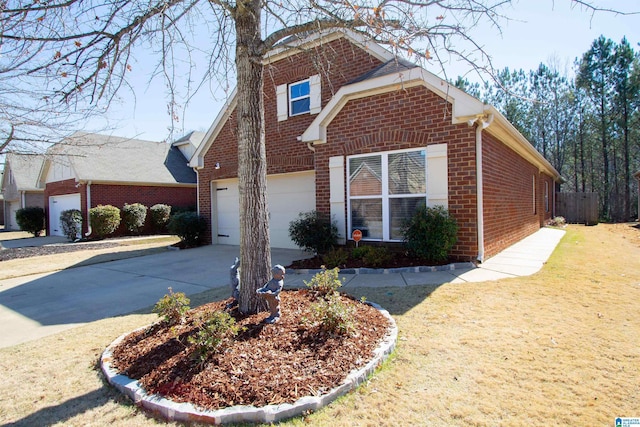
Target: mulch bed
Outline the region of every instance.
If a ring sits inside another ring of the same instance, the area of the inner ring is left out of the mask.
[[[194,356],[194,347],[188,343],[188,337],[198,331],[193,319],[200,313],[224,309],[229,300],[209,303],[191,310],[183,324],[171,327],[161,322],[130,334],[114,349],[112,366],[121,373],[140,382],[147,392],[160,395],[177,402],[189,402],[199,407],[212,410],[237,405],[263,406],[270,404],[292,403],[304,396],[322,394],[341,384],[350,372],[365,365],[373,356],[373,352],[389,331],[390,323],[377,309],[341,294],[342,302],[354,308],[355,333],[351,335],[337,335],[325,332],[317,325],[311,324],[311,305],[317,300],[311,290],[292,290],[281,292],[281,306],[282,316],[278,323],[271,325],[261,322],[268,316],[267,312],[242,317],[235,309],[231,314],[239,325],[245,328],[225,350],[212,356],[201,364]]]

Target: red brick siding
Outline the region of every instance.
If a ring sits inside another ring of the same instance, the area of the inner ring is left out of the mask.
[[[421,86],[356,100],[349,101],[327,129],[327,143],[316,146],[316,190],[317,210],[325,212],[330,212],[328,163],[331,156],[343,156],[422,147],[433,144],[448,143],[449,211],[459,224],[459,239],[452,252],[453,256],[463,259],[471,259],[477,255],[476,201],[475,178],[475,130],[465,124],[451,125],[451,104]]]
[[[106,184],[91,184],[91,207],[102,205],[112,205],[121,209],[125,204],[140,203],[148,207],[161,203],[177,207],[196,207],[196,187],[188,187],[144,186]],[[76,183],[74,179],[62,181],[47,183],[45,191],[46,208],[48,217],[48,196],[54,196],[81,193],[81,210],[84,219],[88,218],[86,185],[81,185],[76,188]],[[87,222],[83,221],[83,233],[88,231]],[[124,234],[125,230],[121,227],[115,234]]]
[[[379,66],[381,62],[362,49],[356,47],[344,39],[339,39],[326,44],[322,49],[317,49],[280,60],[265,67],[264,82],[265,134],[268,174],[278,174],[314,170],[314,153],[297,139],[315,119],[316,115],[302,114],[279,122],[277,118],[276,89],[277,85],[293,83],[308,78],[312,75],[319,74],[322,80],[322,106],[326,105],[334,94],[340,87],[359,76]],[[198,193],[200,214],[211,219],[211,201],[210,182],[214,180],[237,177],[237,156],[236,115],[232,113],[214,142],[204,157],[204,168],[198,171],[199,187]],[[211,243],[210,226],[205,237],[207,242]],[[220,169],[214,169],[215,162],[220,164]]]
[[[539,172],[538,168],[520,156],[507,146],[499,142],[487,132],[483,132],[483,182],[485,247],[485,257],[488,258],[538,230],[545,220],[551,217],[553,209],[553,195],[554,187],[553,180],[548,176]],[[545,182],[549,184],[549,212],[545,212],[544,200]],[[535,213],[533,200],[534,180],[536,196],[535,207]]]

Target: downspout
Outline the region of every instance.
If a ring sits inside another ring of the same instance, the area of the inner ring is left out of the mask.
[[[92,230],[89,216],[89,212],[91,208],[91,181],[86,182],[86,198],[87,202],[86,206],[87,210],[87,227],[88,231],[84,234],[86,238],[92,234]]]
[[[26,208],[26,191],[20,191],[20,198],[21,208]]]
[[[482,131],[488,127],[493,121],[494,115],[490,114],[486,116],[479,117],[471,122],[470,125],[477,120],[476,131],[476,169],[477,215],[477,231],[478,251],[477,260],[482,263],[484,260],[485,255],[484,250],[484,239],[483,190],[483,170],[482,155],[483,151],[482,136]]]

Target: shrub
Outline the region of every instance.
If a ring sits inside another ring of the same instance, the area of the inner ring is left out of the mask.
[[[225,312],[219,311],[206,313],[204,318],[200,320],[201,326],[197,333],[188,338],[188,342],[195,346],[194,356],[202,365],[210,356],[224,349],[226,343],[233,339],[239,332],[241,328],[236,324],[235,319]]]
[[[82,218],[82,214],[80,210],[76,209],[62,211],[60,216],[60,220],[64,234],[70,241],[75,241],[79,236],[81,232]]]
[[[126,229],[130,232],[135,234],[139,234],[141,230],[145,223],[147,212],[147,207],[142,204],[138,203],[132,204],[125,204],[122,210],[122,220]]]
[[[362,259],[365,265],[372,267],[382,267],[390,261],[392,257],[391,253],[384,247],[364,246],[360,246],[353,249],[352,254],[354,258]]]
[[[338,267],[345,264],[348,260],[349,256],[348,252],[342,248],[333,248],[326,254],[322,258],[324,264],[330,268]]]
[[[91,224],[92,232],[97,238],[101,239],[108,235],[113,233],[119,227],[121,219],[120,211],[117,207],[110,205],[99,205],[89,210],[90,224]]]
[[[403,230],[403,235],[405,243],[412,255],[430,261],[443,261],[447,259],[449,252],[457,240],[457,224],[454,218],[450,217],[448,212],[444,207],[440,206],[432,207],[420,206],[415,213],[404,225]]]
[[[300,213],[298,219],[290,222],[289,227],[289,236],[295,244],[304,250],[311,251],[317,254],[324,254],[336,245],[338,237],[338,230],[335,222],[331,221],[330,215],[315,211],[312,211],[304,213]]]
[[[169,221],[172,209],[171,206],[164,204],[156,204],[150,207],[150,219],[153,226],[155,230],[160,231],[166,231],[167,225]]]
[[[168,228],[169,232],[178,236],[184,244],[188,247],[198,246],[207,227],[207,222],[205,218],[194,212],[183,212],[172,216],[168,223]]]
[[[564,217],[560,216],[557,216],[547,221],[547,225],[550,226],[563,227],[566,225],[566,221]]]
[[[171,325],[175,325],[181,323],[183,320],[185,315],[190,308],[189,306],[190,302],[189,298],[182,292],[174,293],[171,287],[168,287],[169,294],[166,294],[154,305],[153,312],[164,318],[165,321]]]
[[[311,290],[322,296],[325,296],[337,292],[337,289],[342,286],[342,282],[338,276],[339,268],[334,268],[328,271],[323,265],[322,271],[314,275],[309,282],[304,281],[305,285]]]
[[[341,335],[346,335],[354,333],[355,329],[353,320],[354,312],[354,308],[342,302],[338,292],[334,292],[311,306],[312,317],[312,321],[319,324],[320,329],[324,331]]]
[[[27,207],[16,210],[16,220],[21,230],[31,233],[35,237],[40,236],[45,227],[45,213],[43,208],[39,207]]]

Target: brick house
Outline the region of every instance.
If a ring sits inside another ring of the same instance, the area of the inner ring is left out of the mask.
[[[302,212],[313,210],[330,213],[337,223],[342,243],[348,242],[354,229],[366,229],[362,240],[380,243],[401,242],[401,222],[410,216],[418,204],[443,205],[457,221],[460,232],[451,256],[466,260],[488,258],[539,229],[553,214],[554,189],[560,175],[496,109],[461,91],[422,68],[395,57],[385,49],[347,30],[337,30],[330,33],[316,34],[274,50],[264,58],[265,75],[264,98],[271,242],[274,247],[295,247],[288,237],[288,224]],[[208,131],[190,163],[198,172],[198,210],[212,221],[209,242],[216,244],[239,244],[237,153],[235,98],[233,94]]]
[[[45,158],[43,155],[33,154],[26,154],[8,153],[5,158],[4,172],[2,175],[1,192],[3,197],[0,200],[3,205],[2,211],[3,217],[3,223],[7,231],[11,230],[16,231],[21,230],[16,220],[16,212],[20,209],[28,207],[39,207],[44,208],[44,189],[38,186],[38,174],[41,168]]]
[[[59,219],[61,211],[72,209],[81,210],[83,218],[83,234],[90,235],[90,228],[87,220],[89,209],[98,205],[112,205],[121,209],[125,204],[140,203],[148,207],[161,203],[176,207],[194,207],[196,203],[196,175],[188,165],[188,155],[195,150],[188,145],[190,135],[177,141],[173,144],[79,132],[72,135],[49,149],[39,176],[40,185],[44,190],[48,235],[64,235]],[[122,227],[115,234],[124,232]]]

